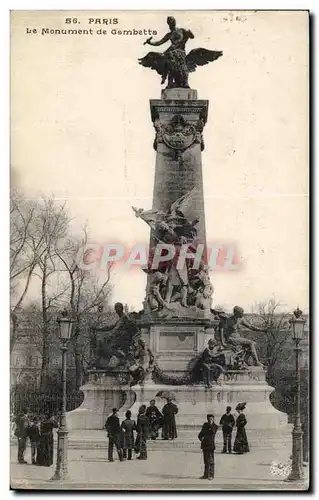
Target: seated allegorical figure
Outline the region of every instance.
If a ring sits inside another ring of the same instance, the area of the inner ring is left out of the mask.
[[[96,330],[97,334],[94,340],[94,359],[91,365],[93,367],[102,369],[113,368],[124,365],[134,339],[139,335],[139,329],[134,321],[124,311],[123,303],[115,303],[115,310],[119,318],[117,322],[113,326],[106,328],[101,328]]]
[[[146,346],[145,341],[138,337],[132,345],[130,352],[130,356],[128,356],[127,361],[127,367],[131,377],[130,385],[132,386],[139,383],[143,383],[147,378],[151,378],[155,360],[154,356],[150,349]]]
[[[249,324],[243,320],[244,312],[243,308],[236,306],[233,309],[233,314],[227,318],[222,320],[221,331],[221,342],[225,348],[230,348],[236,351],[243,349],[246,358],[252,358],[254,366],[263,366],[259,360],[256,348],[256,342],[241,336],[240,332],[241,326],[253,331],[264,331],[261,329]]]
[[[194,305],[197,309],[204,310],[210,310],[212,301],[212,297],[214,290],[213,286],[211,284],[207,268],[202,263],[198,272],[190,278],[190,283],[188,295],[189,304]]]
[[[225,357],[223,351],[223,347],[213,338],[209,339],[207,347],[205,348],[200,357],[196,363],[193,369],[193,376],[195,380],[199,381],[199,380],[203,381],[206,387],[211,387],[211,382],[217,383],[219,377],[225,368]]]

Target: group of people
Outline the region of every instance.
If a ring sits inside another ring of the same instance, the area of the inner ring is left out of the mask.
[[[156,440],[159,436],[159,432],[162,427],[162,440],[174,440],[177,436],[177,432],[175,416],[178,412],[178,408],[171,398],[167,398],[167,402],[161,412],[155,404],[155,400],[151,400],[149,407],[142,405],[139,409],[136,422],[132,418],[131,410],[126,411],[125,420],[120,424],[117,408],[113,408],[111,416],[106,420],[105,427],[107,431],[109,440],[108,451],[108,460],[113,463],[113,452],[115,446],[120,461],[132,459],[133,450],[136,454],[138,459],[143,460],[147,460],[147,439]]]
[[[106,421],[105,426],[108,433],[109,442],[108,451],[108,461],[113,462],[113,452],[115,446],[120,461],[131,460],[134,452],[139,460],[147,460],[147,439],[156,440],[159,436],[159,431],[162,427],[162,440],[174,440],[177,436],[177,432],[175,416],[178,412],[178,406],[168,397],[161,413],[155,404],[155,400],[150,401],[149,407],[142,405],[139,409],[136,422],[132,418],[131,410],[126,411],[125,420],[120,424],[117,407],[113,409],[112,414]],[[228,406],[224,415],[223,413],[218,426],[214,421],[214,415],[208,414],[207,419],[198,435],[203,453],[204,465],[204,473],[201,479],[213,479],[215,468],[214,452],[215,448],[215,436],[220,427],[223,433],[223,448],[222,453],[230,453],[243,454],[249,452],[249,447],[245,428],[247,420],[244,414],[246,403],[240,403],[235,407],[238,414],[236,420],[231,412],[232,408]],[[232,434],[235,426],[237,429],[233,447],[232,446]]]
[[[162,440],[174,440],[177,436],[177,432],[175,416],[178,412],[178,406],[168,397],[167,402],[160,412],[153,399],[148,407],[143,404],[139,409],[136,421],[132,419],[132,414],[129,409],[126,413],[124,422],[120,423],[117,408],[113,408],[112,415],[107,418],[105,425],[108,435],[109,442],[108,447],[108,461],[113,462],[113,452],[115,446],[120,461],[131,460],[134,451],[138,460],[147,460],[147,443],[149,439],[156,440],[159,436],[160,429],[162,429]],[[246,403],[240,403],[235,407],[239,417],[235,419],[231,412],[232,408],[228,406],[224,415],[223,413],[218,426],[214,421],[214,415],[208,414],[207,419],[198,435],[203,453],[204,465],[204,473],[201,479],[214,479],[215,463],[214,457],[216,433],[220,427],[223,433],[223,448],[222,453],[232,453],[243,454],[249,452],[249,447],[245,428],[247,421],[244,411]],[[49,414],[40,417],[36,416],[32,418],[25,412],[16,417],[14,434],[18,439],[18,461],[21,465],[27,463],[24,457],[27,440],[30,439],[32,464],[42,466],[51,466],[53,462],[53,429],[58,427],[56,420]],[[235,426],[237,429],[233,447],[232,446],[232,434]]]
[[[204,473],[201,479],[213,479],[215,471],[215,462],[214,458],[215,444],[215,436],[220,426],[223,432],[223,448],[222,453],[232,453],[232,433],[235,426],[237,429],[233,449],[234,452],[238,454],[242,454],[250,452],[245,428],[247,420],[243,412],[247,403],[240,403],[235,407],[238,414],[236,421],[231,412],[231,408],[229,405],[226,409],[226,413],[221,417],[219,427],[214,421],[214,415],[210,414],[207,415],[207,422],[204,423],[198,437],[201,442],[201,448],[203,452],[204,466]]]
[[[31,453],[31,461],[33,465],[44,466],[51,466],[53,463],[53,429],[58,427],[56,420],[49,414],[38,416],[31,416],[26,412],[22,412],[15,420],[15,427],[14,434],[18,440],[18,464],[26,464],[25,455],[27,440],[30,439]]]

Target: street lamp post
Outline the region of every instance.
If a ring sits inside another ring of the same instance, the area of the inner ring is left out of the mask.
[[[302,316],[302,311],[298,308],[294,311],[294,315],[290,322],[292,327],[293,339],[295,343],[295,348],[294,348],[296,355],[295,363],[296,387],[295,412],[294,425],[292,433],[292,467],[291,472],[287,479],[289,481],[296,481],[301,480],[303,476],[302,471],[302,434],[303,434],[301,426],[300,409],[300,358],[302,347],[301,349],[300,343],[303,338],[304,332],[304,328],[306,321]]]
[[[61,344],[60,348],[62,353],[62,411],[60,425],[57,433],[58,435],[57,458],[56,465],[56,469],[52,480],[61,480],[66,479],[68,474],[67,463],[68,439],[68,433],[66,421],[66,361],[67,343],[71,337],[73,320],[68,316],[68,312],[64,310],[61,317],[56,321],[58,321]]]

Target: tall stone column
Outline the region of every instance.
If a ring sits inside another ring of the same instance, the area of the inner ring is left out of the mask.
[[[181,207],[183,213],[189,221],[199,220],[196,226],[197,236],[192,242],[192,248],[203,245],[202,263],[207,264],[205,216],[201,154],[204,148],[203,130],[207,120],[208,112],[208,100],[197,100],[197,91],[192,89],[175,88],[162,90],[161,100],[150,99],[151,118],[156,132],[153,145],[156,152],[156,163],[153,193],[153,211],[159,210],[168,213],[175,202],[185,195],[186,198]],[[159,243],[151,232],[150,243],[150,253],[154,252],[154,247]],[[148,275],[146,294],[149,291],[152,277]]]
[[[201,155],[204,148],[203,130],[207,120],[208,108],[208,100],[197,100],[197,91],[191,89],[176,88],[162,90],[161,100],[150,100],[151,118],[155,129],[154,148],[156,152],[156,163],[152,209],[155,213],[159,211],[167,214],[176,210],[175,202],[186,196],[177,208],[189,223],[196,221],[196,237],[189,242],[194,251],[200,244],[203,251],[201,262],[207,264],[206,243],[205,216]],[[155,355],[158,365],[168,376],[184,375],[187,371],[188,363],[203,350],[207,339],[206,331],[212,336],[211,328],[214,322],[209,305],[204,308],[193,306],[188,296],[186,307],[180,297],[168,304],[173,310],[164,308],[152,311],[145,300],[145,312],[142,322],[144,327],[142,331],[144,338]],[[154,252],[154,248],[159,242],[154,231],[151,231],[150,242],[150,253]],[[153,281],[153,273],[148,273],[146,295],[150,294]],[[175,287],[182,297],[181,287]],[[188,291],[191,287],[190,281],[187,287]],[[191,274],[188,269],[188,280]],[[181,247],[178,243],[176,249]]]
[[[154,144],[156,152],[156,165],[153,194],[153,209],[167,212],[174,202],[191,191],[189,199],[184,206],[184,214],[190,221],[198,217],[197,232],[197,238],[194,244],[202,243],[206,246],[205,218],[201,153],[204,148],[204,144],[202,132],[207,120],[208,108],[208,100],[197,100],[197,90],[187,89],[167,89],[162,91],[162,100],[150,100],[151,117],[156,133]],[[158,241],[151,240],[151,246]]]

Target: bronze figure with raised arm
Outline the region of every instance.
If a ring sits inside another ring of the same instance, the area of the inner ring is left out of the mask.
[[[158,41],[152,41],[152,37],[148,38],[144,43],[153,46],[159,46],[168,42],[172,43],[164,53],[150,52],[140,59],[139,63],[146,67],[156,70],[162,77],[161,84],[165,83],[168,78],[168,84],[166,88],[189,88],[188,79],[189,72],[195,71],[197,66],[201,66],[216,60],[222,55],[222,51],[213,51],[201,48],[191,50],[186,56],[185,48],[187,41],[194,38],[194,34],[189,30],[177,27],[175,18],[170,15],[167,19],[167,23],[169,27],[169,32],[165,34],[163,38]]]

